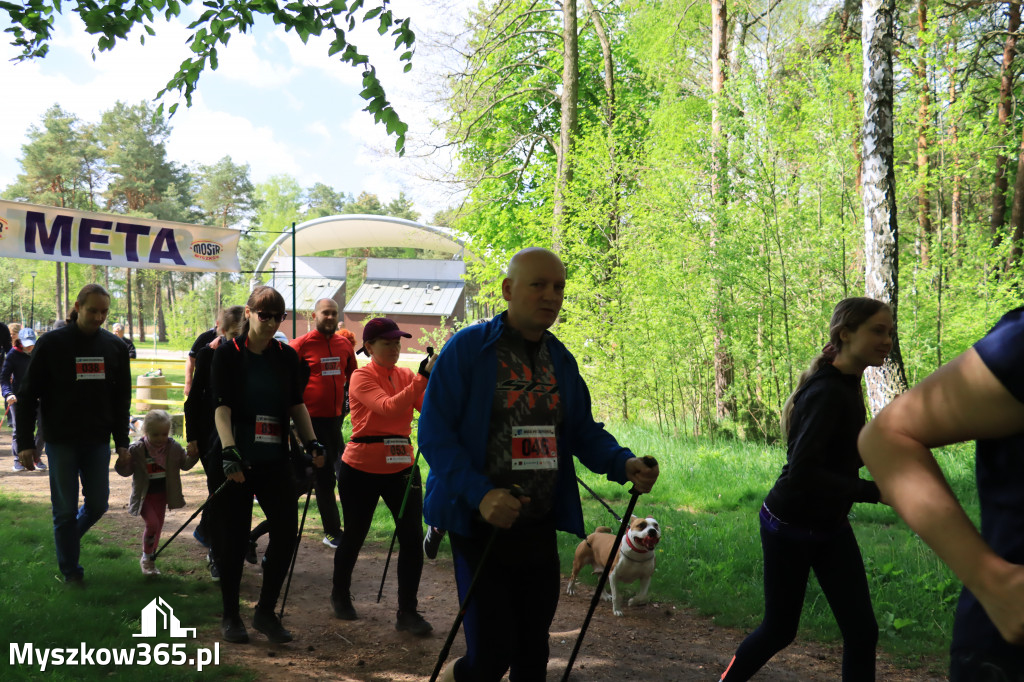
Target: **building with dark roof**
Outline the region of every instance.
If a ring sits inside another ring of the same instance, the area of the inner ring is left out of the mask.
[[[423,351],[428,344],[420,339],[433,336],[444,327],[450,329],[454,321],[465,319],[466,299],[464,277],[466,264],[460,260],[382,259],[368,258],[366,279],[350,297],[344,307],[344,326],[353,332],[359,341],[365,319],[382,316],[392,318],[402,330],[413,334],[413,338],[404,341],[402,350]]]

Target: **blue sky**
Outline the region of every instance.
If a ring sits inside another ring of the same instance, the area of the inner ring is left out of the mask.
[[[346,193],[373,192],[386,202],[403,191],[413,199],[424,221],[455,201],[446,184],[421,179],[450,164],[447,159],[399,158],[393,154],[394,140],[362,110],[361,72],[327,55],[327,40],[313,37],[305,46],[296,36],[266,21],[250,34],[233,36],[228,46],[219,50],[219,69],[203,72],[191,109],[181,105],[170,123],[173,129],[168,144],[169,157],[180,164],[212,163],[229,154],[235,163],[249,163],[254,183],[283,172],[296,177],[304,188],[320,181]],[[95,42],[72,12],[59,18],[49,54],[43,59],[19,63],[9,61],[18,53],[9,43],[10,34],[0,32],[0,78],[6,97],[0,112],[0,188],[13,182],[20,169],[18,162],[29,126],[40,122],[44,111],[55,102],[85,121],[94,122],[119,99],[130,103],[153,99],[188,54],[186,21],[197,14],[197,1],[182,21],[155,23],[157,35],[140,46],[137,32],[109,52],[90,54]],[[413,71],[404,75],[390,36],[380,37],[371,26],[361,27],[350,36],[364,53],[369,53],[389,96],[410,129],[410,138],[423,138],[431,133],[430,119],[443,117],[432,103],[432,73],[441,61],[426,47],[437,32],[460,26],[465,4],[462,0],[399,0],[391,3],[398,16],[410,16],[419,41]],[[164,99],[167,105],[179,100],[175,92]],[[2,14],[0,30],[9,26]]]

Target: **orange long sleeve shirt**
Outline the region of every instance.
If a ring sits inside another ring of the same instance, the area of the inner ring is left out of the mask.
[[[428,379],[404,367],[386,368],[372,361],[355,371],[350,381],[349,396],[353,430],[352,438],[372,437],[376,436],[406,438],[410,435],[414,408],[420,410]],[[404,470],[414,463],[414,449],[409,443],[358,443],[350,441],[346,446],[342,460],[354,468],[369,473],[393,473]]]

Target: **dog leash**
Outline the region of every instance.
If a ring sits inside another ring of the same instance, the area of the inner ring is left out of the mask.
[[[641,493],[633,486],[629,503],[623,517],[613,546],[617,551],[610,552],[604,570],[600,575],[589,609],[578,636],[561,681],[568,682],[570,674],[590,622],[597,606],[600,602],[602,593],[612,569],[612,565],[620,547],[638,498]],[[643,459],[644,464],[652,468],[658,465],[655,458],[647,455]]]
[[[621,522],[623,518],[616,514],[612,507],[593,490],[578,476],[576,476],[578,483],[609,511],[616,520]]]

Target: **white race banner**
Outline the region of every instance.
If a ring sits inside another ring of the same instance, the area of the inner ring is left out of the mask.
[[[147,269],[210,272],[239,272],[237,251],[240,232],[232,230],[111,214],[105,214],[0,200],[0,256],[4,257]]]

